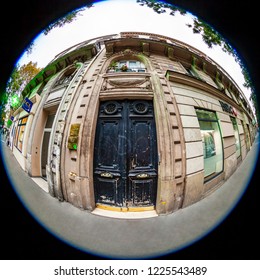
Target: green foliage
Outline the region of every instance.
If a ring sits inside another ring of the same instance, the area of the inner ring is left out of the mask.
[[[12,121],[9,119],[7,122],[7,127],[10,128],[12,124]]]
[[[25,87],[37,73],[41,71],[41,70],[42,69],[37,67],[37,63],[34,63],[30,61],[30,62],[26,64],[21,66],[17,65],[14,69],[7,84],[6,91],[2,96],[1,98],[1,102],[3,106],[7,104],[8,104],[14,109],[16,109],[21,105],[23,97],[22,98],[21,94]]]
[[[176,12],[178,12],[183,15],[187,14],[185,13],[187,12],[183,9],[167,3],[159,1],[151,0],[139,0],[135,1],[140,4],[139,5],[143,6],[145,5],[150,8],[152,8],[155,12],[159,14],[166,13],[168,9],[170,15],[175,15]]]
[[[111,69],[116,69],[118,67],[118,63],[115,61],[111,62],[111,63],[109,67]]]
[[[19,96],[17,94],[13,94],[11,97],[11,105],[13,108],[17,108],[20,104],[21,102]]]
[[[45,28],[43,32],[46,36],[52,29],[57,28],[63,27],[65,25],[72,22],[77,19],[77,17],[81,15],[80,12],[81,12],[86,9],[84,7],[77,10],[75,10],[69,13],[50,24],[49,26]]]
[[[202,36],[203,41],[207,44],[209,48],[212,48],[213,45],[217,45],[221,46],[223,41],[223,37],[209,25],[202,21],[198,19],[194,19],[193,23],[193,27],[192,25],[188,25],[188,27],[192,28],[194,34],[201,34]]]
[[[41,70],[42,69],[37,67],[37,63],[30,61],[30,62],[26,64],[21,66],[17,65],[16,66],[13,71],[7,84],[6,91],[8,95],[15,93],[19,95],[20,95],[24,88],[30,81],[33,77],[41,71]]]

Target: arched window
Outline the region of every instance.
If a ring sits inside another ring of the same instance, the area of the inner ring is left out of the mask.
[[[64,86],[68,85],[69,83],[72,79],[76,72],[76,68],[74,67],[72,67],[68,69],[62,74],[61,78],[60,76],[56,82],[55,81],[54,87],[61,86],[61,85]]]
[[[117,72],[146,72],[146,69],[143,63],[137,60],[121,60],[117,61],[113,61],[110,65],[108,69],[108,73]]]
[[[56,105],[60,103],[61,99],[69,84],[73,78],[76,73],[76,67],[71,67],[65,71],[55,82],[50,91],[47,99],[45,103],[45,107],[48,107]]]

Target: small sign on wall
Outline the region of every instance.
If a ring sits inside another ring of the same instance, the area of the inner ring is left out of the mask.
[[[23,102],[22,107],[26,112],[30,113],[31,109],[32,109],[33,103],[30,99],[26,97]]]
[[[78,144],[79,132],[80,128],[80,124],[72,124],[70,130],[68,141],[68,146],[67,144],[68,149],[73,150],[77,150]]]
[[[224,102],[219,100],[221,106],[223,111],[233,115],[237,116],[237,112],[235,108],[228,104]]]

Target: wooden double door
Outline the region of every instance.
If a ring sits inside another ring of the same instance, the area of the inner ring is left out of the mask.
[[[157,187],[158,163],[156,132],[153,105],[152,101],[138,100],[125,100],[123,101],[113,101],[101,102],[99,110],[96,132],[94,154],[94,187],[96,203],[119,207],[142,207],[155,205]]]

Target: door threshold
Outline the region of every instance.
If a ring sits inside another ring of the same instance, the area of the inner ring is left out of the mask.
[[[151,211],[155,210],[155,207],[153,206],[134,207],[119,207],[113,206],[102,204],[97,204],[96,207],[97,208],[105,210],[113,211],[118,212],[138,212]]]
[[[158,217],[158,215],[156,211],[154,210],[148,210],[140,212],[132,212],[128,211],[122,212],[124,211],[107,210],[97,207],[92,212],[92,214],[105,217],[121,219],[138,219],[151,218]]]
[[[32,180],[43,190],[48,193],[49,192],[48,187],[48,182],[42,177],[31,177]]]

